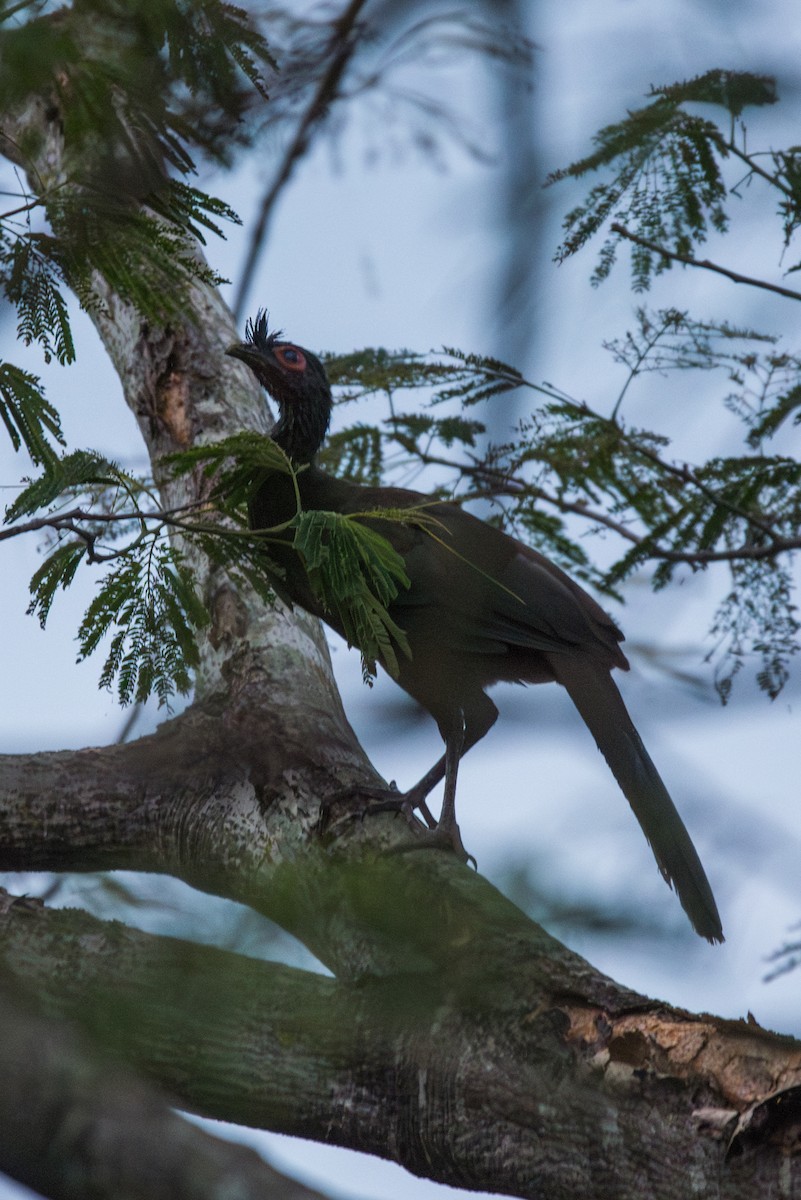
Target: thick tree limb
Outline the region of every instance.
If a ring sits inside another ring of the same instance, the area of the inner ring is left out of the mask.
[[[71,1200],[119,1200],[218,1200],[223,1193],[241,1200],[322,1200],[322,1195],[273,1170],[250,1149],[212,1137],[171,1111],[170,1099],[120,1065],[110,1065],[62,1023],[31,1014],[29,1004],[0,990],[0,1021],[4,1035],[0,1042],[0,1069],[4,1081],[0,1093],[0,1170],[43,1195]]]
[[[742,1022],[698,1018],[619,989],[537,930],[484,884],[482,923],[447,929],[437,943],[442,971],[425,970],[354,985],[168,938],[157,938],[73,912],[49,912],[7,903],[0,925],[0,947],[14,984],[33,990],[48,1015],[76,1022],[106,1051],[138,1068],[176,1096],[181,1106],[211,1116],[334,1142],[394,1158],[415,1172],[450,1183],[529,1197],[675,1197],[687,1195],[691,1179],[711,1181],[694,1194],[721,1197],[791,1195],[801,1180],[798,1161],[789,1157],[801,1119],[795,1099],[801,1085],[801,1045]],[[487,916],[506,929],[507,959],[490,949],[492,969],[487,971]]]

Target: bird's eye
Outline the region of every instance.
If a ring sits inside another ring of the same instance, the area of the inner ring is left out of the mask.
[[[275,348],[275,356],[282,365],[288,369],[300,372],[306,369],[306,360],[304,355],[300,349],[292,346],[284,346]]]

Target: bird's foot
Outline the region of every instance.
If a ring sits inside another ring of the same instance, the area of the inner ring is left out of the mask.
[[[418,796],[413,790],[401,794],[393,780],[387,789],[378,788],[362,791],[360,794],[371,797],[371,803],[366,806],[361,815],[364,818],[386,812],[391,812],[403,815],[412,830],[426,829],[433,830],[437,828],[437,823],[427,804],[424,796]],[[422,822],[416,813],[423,817]]]
[[[470,865],[477,870],[477,862],[474,856],[465,850],[462,840],[458,824],[454,821],[449,824],[441,822],[435,824],[427,829],[421,829],[420,822],[416,822],[415,840],[407,844],[392,847],[385,852],[389,856],[407,853],[421,849],[431,849],[452,852],[463,864]]]
[[[436,821],[427,804],[425,797],[420,795],[413,789],[401,794],[393,780],[388,787],[360,785],[340,790],[325,800],[325,808],[328,812],[335,803],[355,798],[366,802],[360,810],[349,814],[350,818],[364,820],[371,816],[388,812],[402,815],[415,837],[410,842],[388,849],[385,854],[392,856],[422,849],[432,849],[454,853],[460,861],[477,869],[476,859],[464,847],[458,825],[455,820],[450,822]]]
[[[324,806],[327,812],[338,803],[357,798],[364,803],[360,810],[349,814],[351,818],[363,820],[370,816],[386,812],[391,812],[403,815],[412,830],[418,832],[436,828],[437,823],[429,809],[424,796],[417,795],[414,790],[402,794],[393,781],[387,786],[369,786],[357,785],[339,790],[325,799]],[[417,812],[421,814],[423,820],[418,819]]]

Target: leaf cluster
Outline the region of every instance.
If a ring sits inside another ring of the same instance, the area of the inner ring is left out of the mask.
[[[325,511],[303,511],[296,487],[297,509],[293,518],[282,528],[260,529],[253,536],[232,540],[220,529],[216,538],[209,530],[202,535],[201,546],[215,560],[240,573],[262,593],[271,577],[280,592],[280,568],[270,562],[270,543],[276,539],[289,541],[303,562],[312,593],[322,610],[331,614],[349,642],[361,650],[364,679],[374,676],[378,659],[393,676],[398,672],[397,652],[409,654],[407,638],[385,611],[400,589],[408,586],[403,561],[385,538],[365,521],[378,519],[420,523],[426,519],[414,510],[344,515]],[[169,468],[178,476],[198,470],[209,480],[208,498],[216,513],[232,520],[240,531],[247,528],[251,499],[272,473],[278,472],[296,480],[296,469],[282,449],[268,437],[244,432],[209,445],[197,446],[168,458]]]
[[[335,615],[349,645],[358,647],[362,656],[363,679],[369,683],[375,674],[377,659],[394,678],[399,669],[397,651],[410,658],[410,650],[405,634],[389,616],[387,608],[399,591],[410,586],[403,561],[385,537],[363,522],[364,515],[385,520],[412,520],[408,510],[398,513],[385,511],[360,515],[320,511],[300,512],[297,517],[293,545],[303,559],[312,588],[324,610]]]
[[[719,123],[694,111],[694,105],[709,105],[725,111],[732,126],[746,106],[773,104],[777,99],[772,79],[748,73],[713,70],[691,80],[651,89],[652,102],[597,133],[594,153],[548,176],[549,185],[567,179],[579,179],[597,171],[607,171],[607,178],[592,187],[585,200],[567,213],[563,222],[566,237],[555,258],[561,262],[581,248],[610,220],[631,230],[637,237],[688,257],[694,246],[704,242],[710,229],[725,233],[729,223],[725,203],[729,191],[723,175],[723,161],[737,151],[732,132],[723,129]],[[669,268],[670,260],[653,248],[635,244],[632,250],[632,277],[636,291],[647,289],[653,276]],[[597,284],[607,277],[615,262],[621,234],[613,232],[604,241],[592,279]]]
[[[70,289],[85,308],[98,307],[97,273],[117,296],[151,319],[164,321],[192,311],[186,300],[191,281],[221,282],[194,250],[207,231],[222,236],[221,221],[239,220],[228,205],[190,185],[186,178],[195,170],[195,151],[226,161],[231,145],[224,132],[237,130],[254,86],[265,96],[262,72],[275,66],[266,43],[243,10],[219,0],[140,0],[126,5],[114,0],[81,0],[70,8],[43,12],[41,4],[25,1],[0,8],[0,109],[13,116],[36,98],[46,103],[64,141],[62,177],[43,180],[37,167],[42,149],[39,133],[5,134],[12,155],[30,178],[34,196],[20,189],[19,201],[0,217],[0,290],[17,311],[17,334],[24,344],[38,343],[46,360],[67,364],[76,358],[65,292]],[[24,446],[38,464],[62,441],[57,415],[34,377],[9,364],[2,364],[0,412],[16,449]],[[201,110],[216,113],[210,124],[197,119]]]
[[[9,362],[0,362],[0,416],[14,449],[19,450],[23,445],[34,463],[39,464],[53,457],[52,440],[63,444],[63,436],[58,412],[47,399],[37,377]]]
[[[208,612],[196,592],[193,573],[178,550],[172,545],[152,540],[146,545],[140,543],[110,570],[87,610],[78,632],[79,661],[94,652],[108,634],[111,640],[100,678],[100,686],[110,688],[115,684],[120,703],[143,702],[154,692],[162,704],[167,704],[174,691],[187,692],[191,686],[191,672],[199,660],[195,631],[209,622]]]
[[[100,685],[115,688],[121,704],[145,700],[152,692],[165,704],[176,690],[186,692],[191,684],[191,672],[198,660],[196,631],[208,622],[207,612],[196,591],[193,575],[179,549],[165,541],[163,515],[152,504],[146,512],[138,504],[144,498],[153,499],[149,487],[94,451],[77,451],[59,458],[49,457],[42,473],[30,482],[5,512],[6,536],[14,535],[13,523],[23,517],[46,512],[33,523],[36,528],[50,527],[55,533],[55,544],[31,579],[29,612],[45,627],[56,593],[69,587],[82,563],[110,563],[78,629],[79,660],[86,658],[109,639]],[[87,506],[66,508],[66,503],[86,498]],[[109,544],[121,540],[123,544],[114,549]]]

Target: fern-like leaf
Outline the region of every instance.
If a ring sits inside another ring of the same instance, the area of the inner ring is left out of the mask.
[[[63,445],[64,441],[58,413],[46,398],[37,377],[8,362],[0,362],[0,416],[16,451],[23,445],[35,464],[50,463],[55,457],[50,438]]]
[[[74,488],[82,488],[98,484],[110,484],[121,481],[122,472],[102,456],[92,451],[79,450],[58,458],[51,456],[43,473],[29,484],[6,510],[5,523],[10,523],[22,516],[31,514],[54,503],[65,492]]]
[[[87,548],[85,542],[71,541],[59,545],[45,560],[31,578],[29,589],[32,597],[27,610],[28,614],[37,616],[41,627],[45,627],[52,603],[58,589],[65,590],[72,582],[76,572],[86,553]]]
[[[375,675],[377,659],[391,675],[396,678],[399,670],[397,652],[410,657],[410,649],[405,634],[389,616],[386,609],[401,589],[410,586],[403,560],[383,536],[356,517],[323,511],[302,512],[297,518],[294,545],[304,560],[310,581],[324,608],[337,617],[349,644],[358,647],[361,652],[365,681]]]
[[[75,351],[66,301],[59,286],[61,275],[55,263],[38,249],[39,235],[32,233],[16,238],[8,244],[0,255],[0,282],[9,301],[16,306],[18,319],[17,330],[19,338],[27,345],[37,341],[41,346],[47,363],[54,357],[63,365],[75,361]]]
[[[104,637],[111,634],[111,642],[100,678],[100,685],[110,689],[116,684],[119,703],[143,702],[154,692],[161,706],[167,704],[174,691],[186,693],[191,685],[191,671],[199,661],[195,630],[208,622],[208,613],[196,592],[192,575],[179,552],[169,545],[146,543],[140,545],[108,573],[84,617],[78,632],[79,662],[95,651]]]

